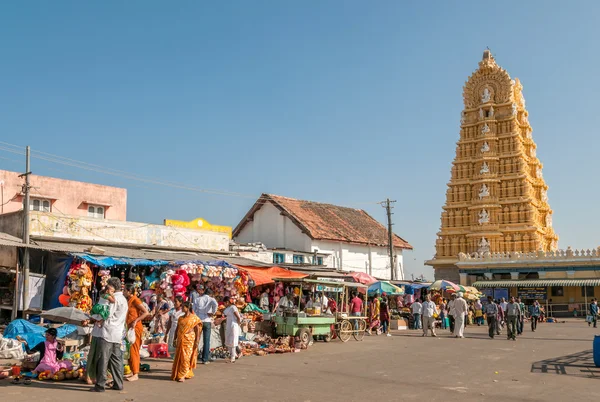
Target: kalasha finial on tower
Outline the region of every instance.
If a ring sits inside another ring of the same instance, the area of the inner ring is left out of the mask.
[[[479,64],[481,68],[486,67],[491,67],[493,68],[497,66],[494,58],[490,49],[486,48],[483,53],[483,55],[482,59]]]
[[[493,57],[490,49],[488,48],[490,47],[486,47],[486,50],[484,50],[482,60],[486,60],[493,59]]]

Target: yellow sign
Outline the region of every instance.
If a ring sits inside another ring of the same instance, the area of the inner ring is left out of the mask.
[[[223,226],[213,225],[201,218],[199,218],[189,222],[174,220],[170,220],[164,219],[164,225],[167,226],[176,227],[199,230],[216,232],[229,234],[228,235],[230,239],[232,235],[232,228],[227,226]]]

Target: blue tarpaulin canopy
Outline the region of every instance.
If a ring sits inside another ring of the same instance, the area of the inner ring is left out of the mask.
[[[186,264],[190,264],[216,266],[226,268],[236,268],[236,267],[223,260],[205,261],[197,260],[194,260],[190,261],[177,261],[173,263],[170,264],[173,265],[177,265],[177,266]]]
[[[3,336],[7,338],[14,339],[19,336],[25,340],[28,344],[32,348],[45,340],[45,336],[46,328],[33,324],[25,320],[18,319],[11,322],[5,330]],[[58,338],[63,338],[77,330],[77,326],[66,324],[57,328]]]
[[[169,262],[161,260],[152,260],[132,258],[118,257],[112,257],[94,256],[89,254],[79,253],[73,253],[73,255],[77,257],[85,260],[95,265],[106,268],[118,265],[139,266],[161,266],[168,265]]]

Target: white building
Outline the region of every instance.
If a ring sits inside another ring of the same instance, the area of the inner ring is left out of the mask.
[[[273,195],[263,194],[240,222],[233,232],[233,239],[238,243],[262,243],[273,252],[273,264],[289,263],[322,265],[346,271],[366,272],[373,276],[384,279],[390,279],[391,273],[388,249],[388,232],[384,226],[362,210],[308,201],[299,200]],[[404,249],[412,249],[412,246],[400,237],[394,234],[395,279],[404,279],[402,253]]]

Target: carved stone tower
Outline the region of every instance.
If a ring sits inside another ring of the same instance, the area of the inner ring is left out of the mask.
[[[547,251],[556,249],[558,238],[552,228],[552,211],[548,205],[547,186],[542,175],[542,165],[536,155],[536,145],[533,140],[521,84],[518,79],[512,80],[508,73],[497,64],[490,51],[486,50],[477,70],[469,77],[463,89],[464,109],[461,114],[461,130],[441,218],[441,227],[436,243],[436,256],[426,263],[436,269],[436,279],[458,280],[458,271],[455,266],[459,253],[472,254]]]

